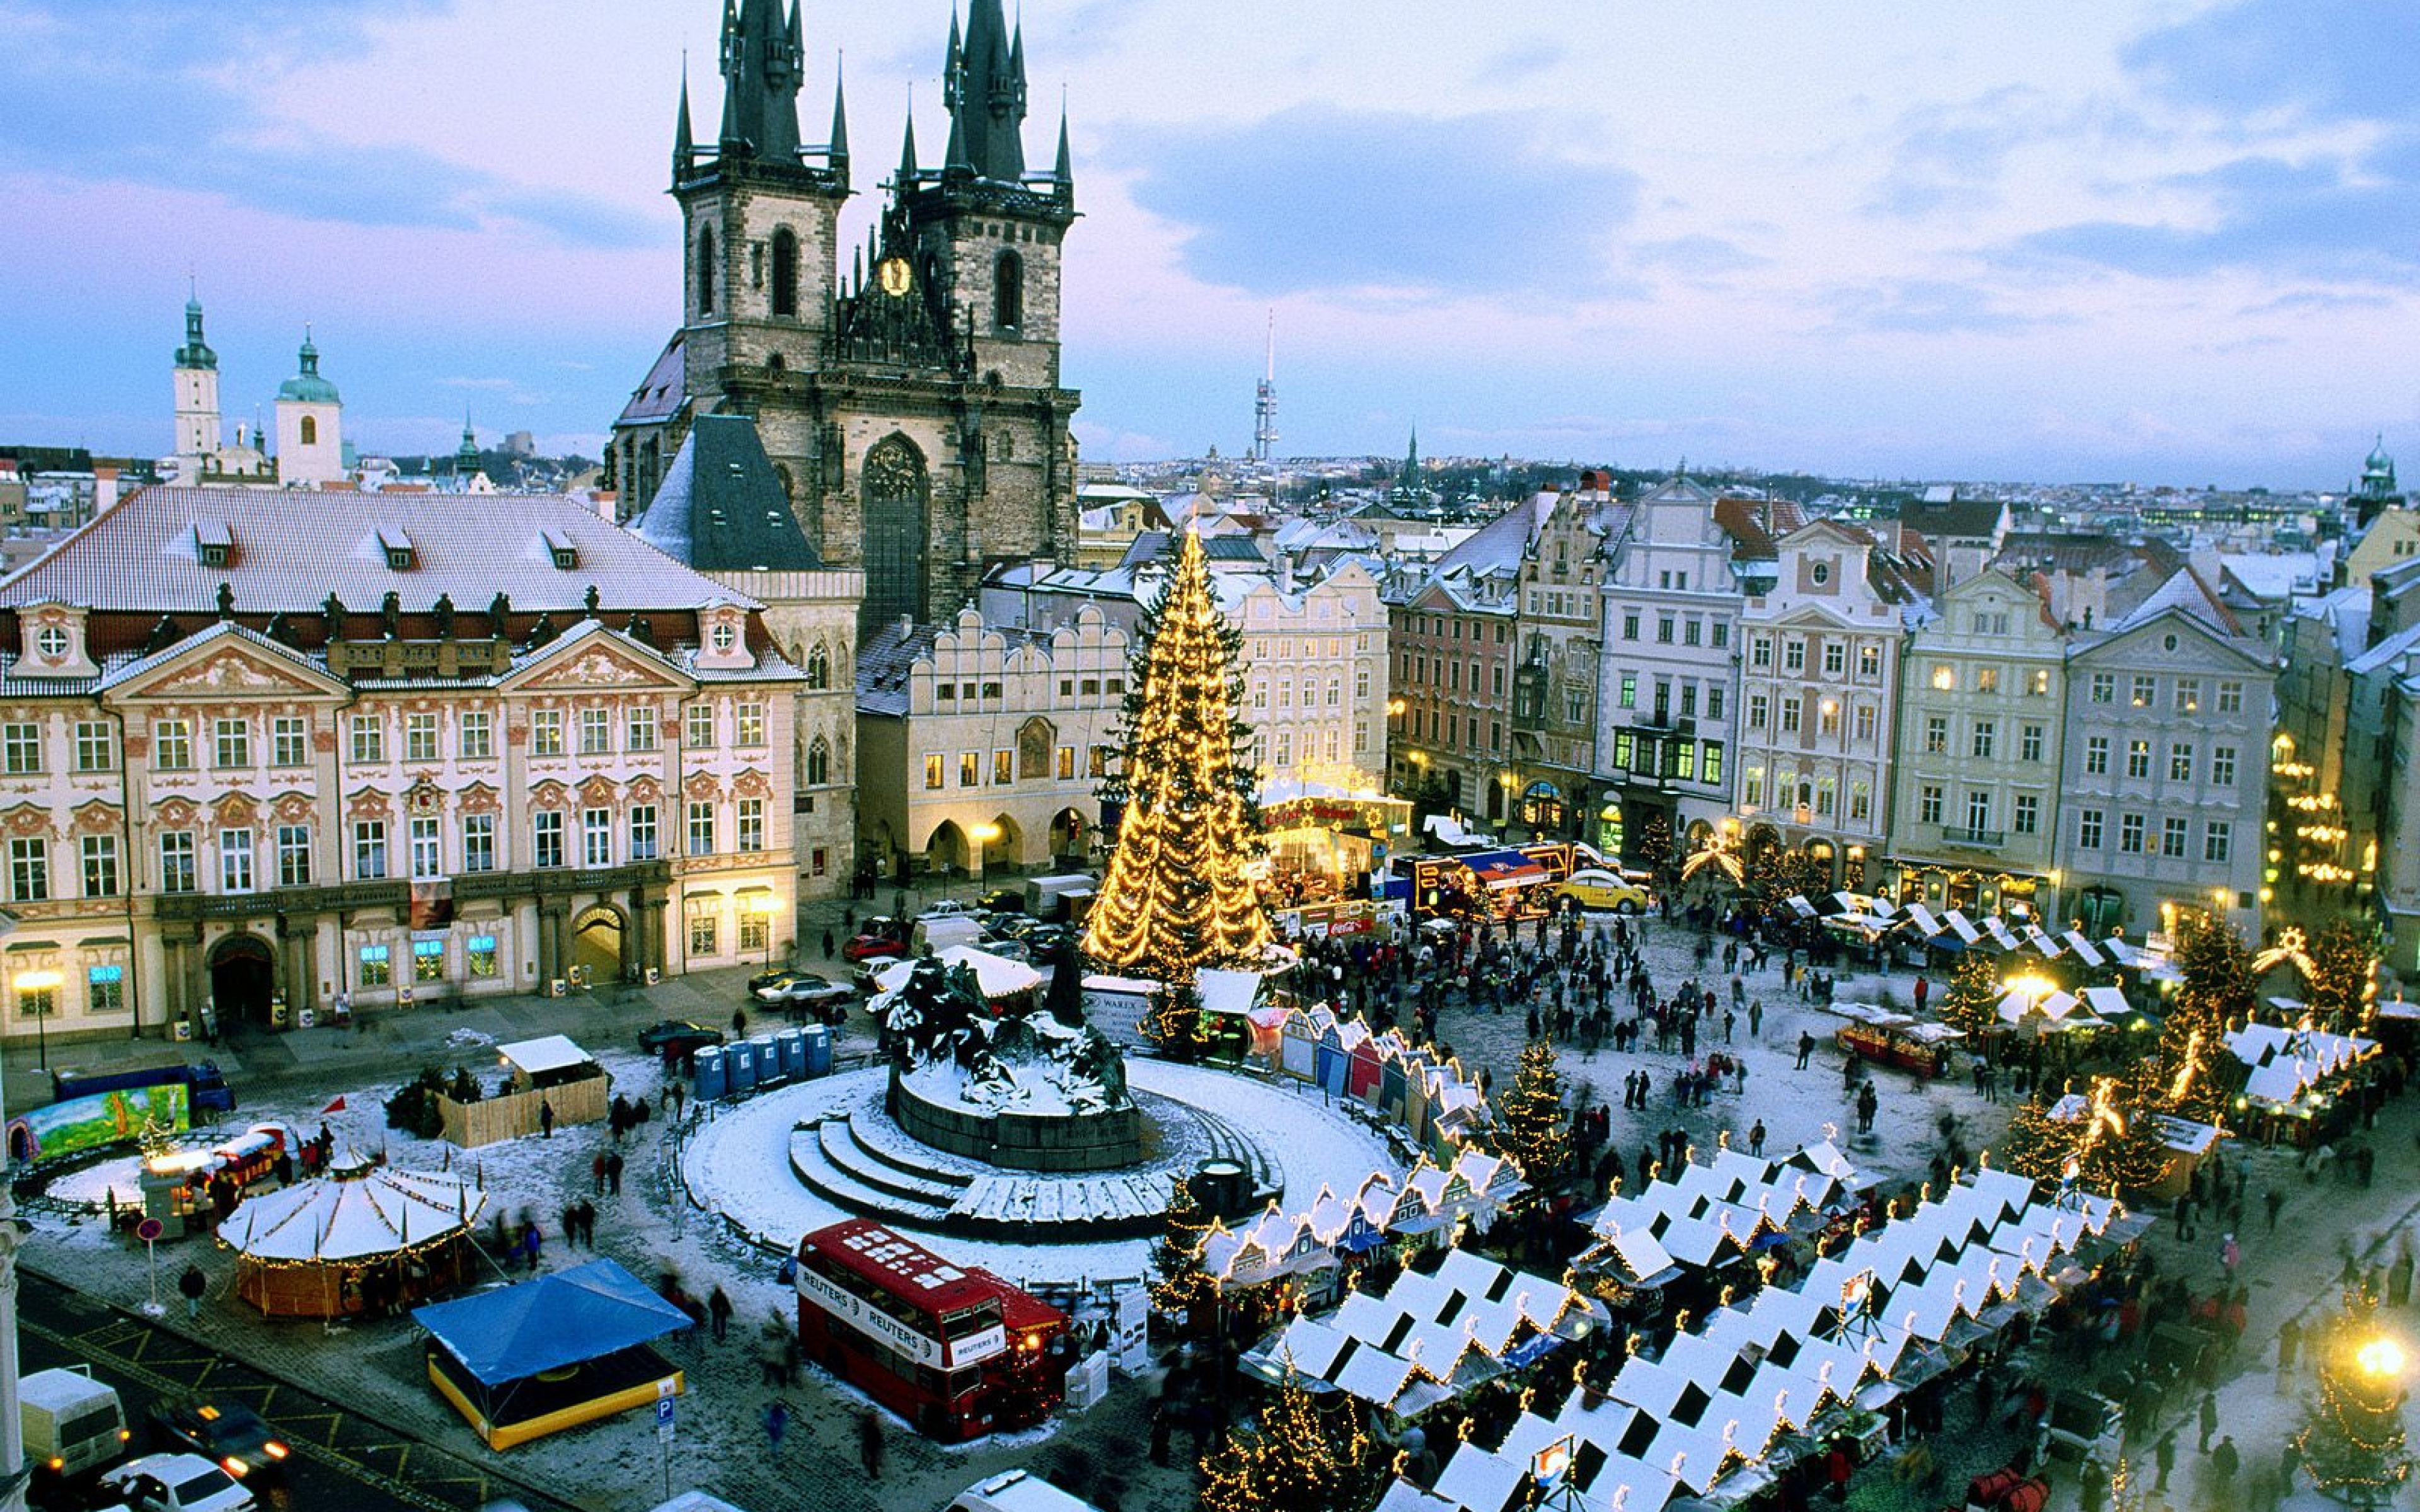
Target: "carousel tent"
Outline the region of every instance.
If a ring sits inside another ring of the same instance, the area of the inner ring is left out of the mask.
[[[675,1394],[682,1389],[683,1376],[648,1346],[661,1335],[691,1325],[691,1318],[612,1260],[600,1259],[508,1287],[415,1310],[412,1316],[432,1337],[427,1364],[432,1382],[492,1447],[499,1450],[653,1401],[666,1385]]]
[[[219,1240],[239,1252],[238,1293],[269,1316],[336,1318],[388,1304],[412,1303],[467,1281],[473,1260],[468,1232],[487,1202],[486,1193],[460,1177],[380,1168],[367,1170],[353,1163],[348,1174],[322,1178],[248,1196],[219,1227]]]

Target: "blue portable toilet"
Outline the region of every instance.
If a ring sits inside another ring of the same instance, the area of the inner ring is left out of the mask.
[[[804,1026],[800,1031],[803,1059],[803,1074],[811,1078],[828,1074],[832,1069],[831,1030],[826,1026],[818,1024]]]
[[[723,1046],[723,1061],[728,1095],[737,1096],[752,1091],[756,1085],[756,1064],[750,1043],[742,1040]]]
[[[724,1054],[721,1046],[704,1046],[695,1051],[692,1060],[692,1093],[700,1102],[721,1099],[728,1091]]]
[[[763,1034],[752,1037],[747,1043],[754,1060],[756,1084],[761,1087],[783,1081],[786,1075],[779,1047],[771,1034]]]
[[[798,1026],[776,1031],[773,1038],[778,1048],[783,1077],[792,1080],[802,1078],[805,1074],[805,1057],[802,1032]]]

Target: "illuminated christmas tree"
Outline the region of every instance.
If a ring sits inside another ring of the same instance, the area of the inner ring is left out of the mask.
[[[2374,928],[2340,919],[2324,927],[2307,946],[2306,1003],[2316,1025],[2346,1035],[2367,1032],[2377,994]]]
[[[2163,1025],[2157,1054],[2163,1110],[2203,1122],[2219,1122],[2227,1102],[2227,1089],[2214,1073],[2227,1030],[2251,1017],[2257,977],[2251,955],[2235,928],[2205,912],[2190,911],[2177,920],[2174,963],[2183,980]]]
[[[1385,1485],[1384,1468],[1375,1444],[1357,1420],[1357,1409],[1348,1396],[1330,1409],[1324,1409],[1289,1371],[1274,1396],[1255,1412],[1252,1421],[1233,1430],[1222,1444],[1202,1456],[1201,1507],[1217,1512],[1362,1512],[1374,1504]]]
[[[1995,1163],[2026,1177],[2056,1184],[2071,1182],[2080,1191],[2104,1196],[2151,1185],[2164,1173],[2171,1158],[2155,1115],[2158,1089],[2148,1064],[2124,1083],[2114,1077],[2096,1078],[2089,1093],[2066,1105],[2064,1118],[2052,1115],[2067,1099],[2055,1099],[2049,1106],[2031,1101],[2020,1103],[2005,1134],[1995,1147]]]
[[[1942,1023],[1961,1030],[1975,1041],[1999,1025],[1997,1005],[2006,993],[1991,958],[1987,951],[1976,948],[1961,954],[1947,989],[1937,1000],[1937,1013]]]
[[[1242,638],[1218,613],[1199,534],[1187,530],[1177,565],[1139,630],[1119,769],[1101,789],[1104,805],[1124,805],[1109,868],[1088,922],[1084,951],[1106,968],[1173,983],[1190,982],[1202,967],[1257,966],[1270,939],[1267,918],[1248,866],[1262,849],[1254,774],[1242,754],[1247,730],[1234,715],[1242,691],[1236,662]]]
[[[1513,1079],[1500,1102],[1494,1140],[1498,1152],[1512,1158],[1532,1186],[1543,1186],[1568,1160],[1571,1140],[1564,1119],[1561,1079],[1556,1052],[1550,1041],[1543,1037],[1529,1042],[1519,1054]]]
[[[2391,1504],[2413,1470],[2401,1416],[2407,1393],[2401,1380],[2407,1360],[2401,1347],[2379,1329],[2376,1296],[2359,1289],[2347,1291],[2342,1313],[2319,1334],[2324,1342],[2317,1352],[2318,1393],[2295,1443],[2317,1489],[2350,1506],[2372,1507]]]
[[[1189,1185],[1181,1179],[1175,1181],[1171,1202],[1165,1211],[1163,1232],[1153,1247],[1152,1261],[1155,1276],[1151,1290],[1153,1307],[1185,1337],[1200,1336],[1216,1315],[1218,1288],[1202,1264],[1202,1242],[1210,1228],[1210,1215],[1199,1205]]]

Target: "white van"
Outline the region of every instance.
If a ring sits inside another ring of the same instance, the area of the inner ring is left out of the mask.
[[[1098,880],[1088,873],[1066,873],[1028,878],[1025,885],[1028,915],[1038,919],[1052,921],[1063,919],[1078,920],[1098,887]]]
[[[991,1476],[955,1496],[945,1512],[1099,1512],[1094,1505],[1018,1468]]]
[[[88,1366],[51,1368],[24,1376],[18,1384],[25,1462],[42,1473],[60,1478],[80,1477],[116,1460],[124,1453],[130,1437],[119,1396],[114,1388],[92,1380]]]
[[[938,953],[953,947],[979,948],[985,934],[984,927],[979,920],[970,917],[950,915],[940,916],[927,915],[917,919],[912,935],[912,948],[919,952]]]

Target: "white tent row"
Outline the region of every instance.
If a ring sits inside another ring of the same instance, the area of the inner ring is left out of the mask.
[[[2105,964],[2113,941],[2094,941],[2076,929],[2052,933],[2031,918],[2010,921],[1993,914],[1976,921],[1956,908],[1937,913],[1920,902],[1898,906],[1884,899],[1851,893],[1835,893],[1827,900],[1829,909],[1794,894],[1785,903],[1802,918],[1821,918],[1873,936],[1903,929],[1928,942],[1947,933],[1966,948],[1986,943],[2005,952],[2029,947],[2048,960],[2071,952],[2088,967]]]
[[[1442,1470],[1433,1492],[1399,1485],[1380,1505],[1400,1512],[1497,1512],[1533,1468],[1559,1469],[1558,1504],[1601,1512],[1660,1512],[1679,1496],[1706,1496],[1726,1480],[1742,1487],[1771,1473],[1762,1461],[1792,1434],[1814,1435],[1819,1418],[1853,1403],[1869,1409],[1886,1405],[1907,1381],[1935,1373],[1953,1350],[1987,1335],[2021,1308],[2040,1310],[2056,1294],[2043,1273],[2086,1237],[2102,1231],[2119,1210],[2109,1199],[2086,1198],[2071,1207],[2038,1202],[2024,1179],[1985,1169],[1813,1267],[1802,1285],[1713,1312],[1702,1333],[1678,1337],[1658,1360],[1635,1355],[1604,1385],[1575,1391],[1551,1419],[1525,1412],[1494,1450],[1464,1443]]]
[[[2276,1107],[2289,1106],[2324,1082],[2344,1072],[2380,1049],[2376,1041],[2312,1028],[2286,1028],[2251,1022],[2228,1035],[2226,1049],[2248,1069],[2243,1095],[2251,1101]]]
[[[1826,1140],[1772,1161],[1723,1149],[1710,1164],[1684,1164],[1678,1172],[1647,1183],[1636,1196],[1614,1196],[1590,1222],[1601,1244],[1579,1262],[1585,1269],[1594,1260],[1629,1286],[1648,1285],[1680,1263],[1703,1268],[1724,1257],[1725,1247],[1743,1253],[1761,1233],[1785,1228],[1802,1213],[1823,1213],[1854,1198],[1863,1180],[1838,1149]]]

